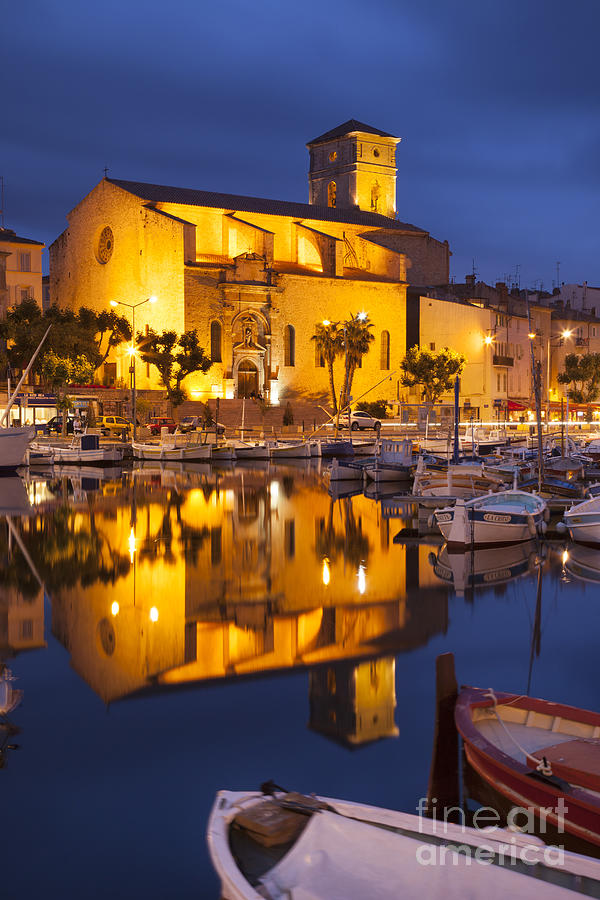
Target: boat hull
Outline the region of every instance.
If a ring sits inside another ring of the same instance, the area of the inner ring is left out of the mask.
[[[489,692],[475,688],[464,688],[459,695],[455,712],[456,725],[463,738],[466,756],[473,769],[496,790],[517,806],[531,810],[540,824],[546,820],[553,828],[565,830],[577,838],[600,846],[600,799],[598,793],[566,782],[557,768],[557,778],[544,777],[536,773],[534,763],[522,762],[497,747],[484,736],[473,720],[473,711],[494,705]],[[509,704],[515,709],[525,709],[530,716],[552,717],[555,722],[565,719],[572,720],[600,734],[600,714],[533,698],[497,693],[495,697],[497,705]],[[548,743],[552,744],[554,729],[548,731]]]
[[[188,447],[187,446],[173,447],[149,444],[145,444],[134,442],[132,446],[134,457],[138,459],[160,461],[210,461],[212,454],[212,445],[208,444],[201,444]]]
[[[94,450],[83,450],[75,448],[52,447],[52,457],[54,463],[77,465],[111,465],[122,462],[123,456],[123,449],[119,447],[101,448]]]
[[[596,497],[574,506],[564,514],[564,521],[573,541],[595,545],[600,544],[600,498]]]
[[[28,446],[35,434],[33,428],[6,428],[2,427],[0,430],[0,471],[13,471],[20,466],[24,464]]]
[[[465,897],[493,900],[509,897],[527,900],[540,894],[542,881],[544,898],[557,900],[578,891],[584,878],[595,888],[600,871],[598,860],[567,853],[561,854],[560,871],[554,872],[557,864],[546,862],[546,847],[540,839],[528,834],[511,833],[502,829],[482,830],[381,808],[323,797],[299,798],[313,805],[325,804],[325,808],[311,816],[307,825],[282,856],[269,854],[271,865],[259,881],[265,888],[253,887],[245,877],[232,850],[229,829],[234,819],[267,799],[258,793],[219,791],[211,811],[207,831],[207,840],[212,863],[221,881],[221,897],[225,900],[259,900],[265,896],[363,899],[376,896],[382,900],[419,900],[426,897],[432,900]],[[444,870],[435,878],[430,863],[422,863],[419,848],[422,844],[431,850],[443,847]],[[505,854],[509,845],[515,852],[515,859],[528,861],[519,871]],[[472,864],[480,847],[486,854],[484,864]],[[534,865],[533,878],[523,872]],[[495,855],[499,865],[488,865]],[[251,867],[256,870],[255,856]]]
[[[285,445],[276,445],[271,447],[270,452],[270,458],[275,461],[283,459],[310,459],[311,455],[310,445],[306,442],[305,444]]]
[[[512,492],[500,492],[481,499],[467,502],[459,499],[453,507],[447,507],[434,511],[434,520],[451,549],[467,546],[476,546],[481,547],[517,543],[529,540],[545,529],[544,517],[546,506],[544,502],[524,492],[514,491]]]

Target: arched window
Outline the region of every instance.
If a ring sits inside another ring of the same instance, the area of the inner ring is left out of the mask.
[[[389,331],[385,330],[381,334],[380,357],[380,369],[385,370],[390,370],[390,338]]]
[[[212,321],[210,330],[211,346],[211,362],[222,362],[221,339],[221,324],[217,321]]]
[[[378,181],[376,181],[372,184],[371,191],[371,210],[377,213],[380,194],[380,187]]]
[[[284,330],[284,365],[292,367],[295,366],[295,330],[293,326],[287,325]]]
[[[336,197],[337,187],[335,181],[331,181],[328,185],[328,207],[336,207]]]

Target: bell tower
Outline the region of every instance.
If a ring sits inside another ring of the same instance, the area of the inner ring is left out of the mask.
[[[316,138],[307,144],[310,154],[309,183],[309,204],[346,209],[358,209],[394,218],[396,213],[396,147],[401,139],[352,119]]]

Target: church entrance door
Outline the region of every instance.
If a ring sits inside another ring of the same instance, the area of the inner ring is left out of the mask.
[[[237,394],[238,398],[248,398],[253,392],[256,396],[259,392],[258,371],[254,363],[248,360],[243,360],[238,367],[238,389]]]

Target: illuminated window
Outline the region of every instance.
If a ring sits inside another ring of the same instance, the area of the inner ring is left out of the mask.
[[[295,330],[293,326],[287,325],[284,331],[284,365],[292,367],[295,366]]]
[[[336,207],[336,196],[337,188],[336,183],[333,181],[328,184],[328,206],[333,208]]]
[[[337,152],[334,150],[329,153],[329,161],[332,163],[336,161],[337,159]]]
[[[222,362],[221,341],[221,326],[219,322],[213,321],[211,324],[210,334],[211,340],[211,362]]]
[[[380,369],[385,370],[389,370],[390,366],[390,338],[389,331],[383,330],[381,336],[380,359]]]

